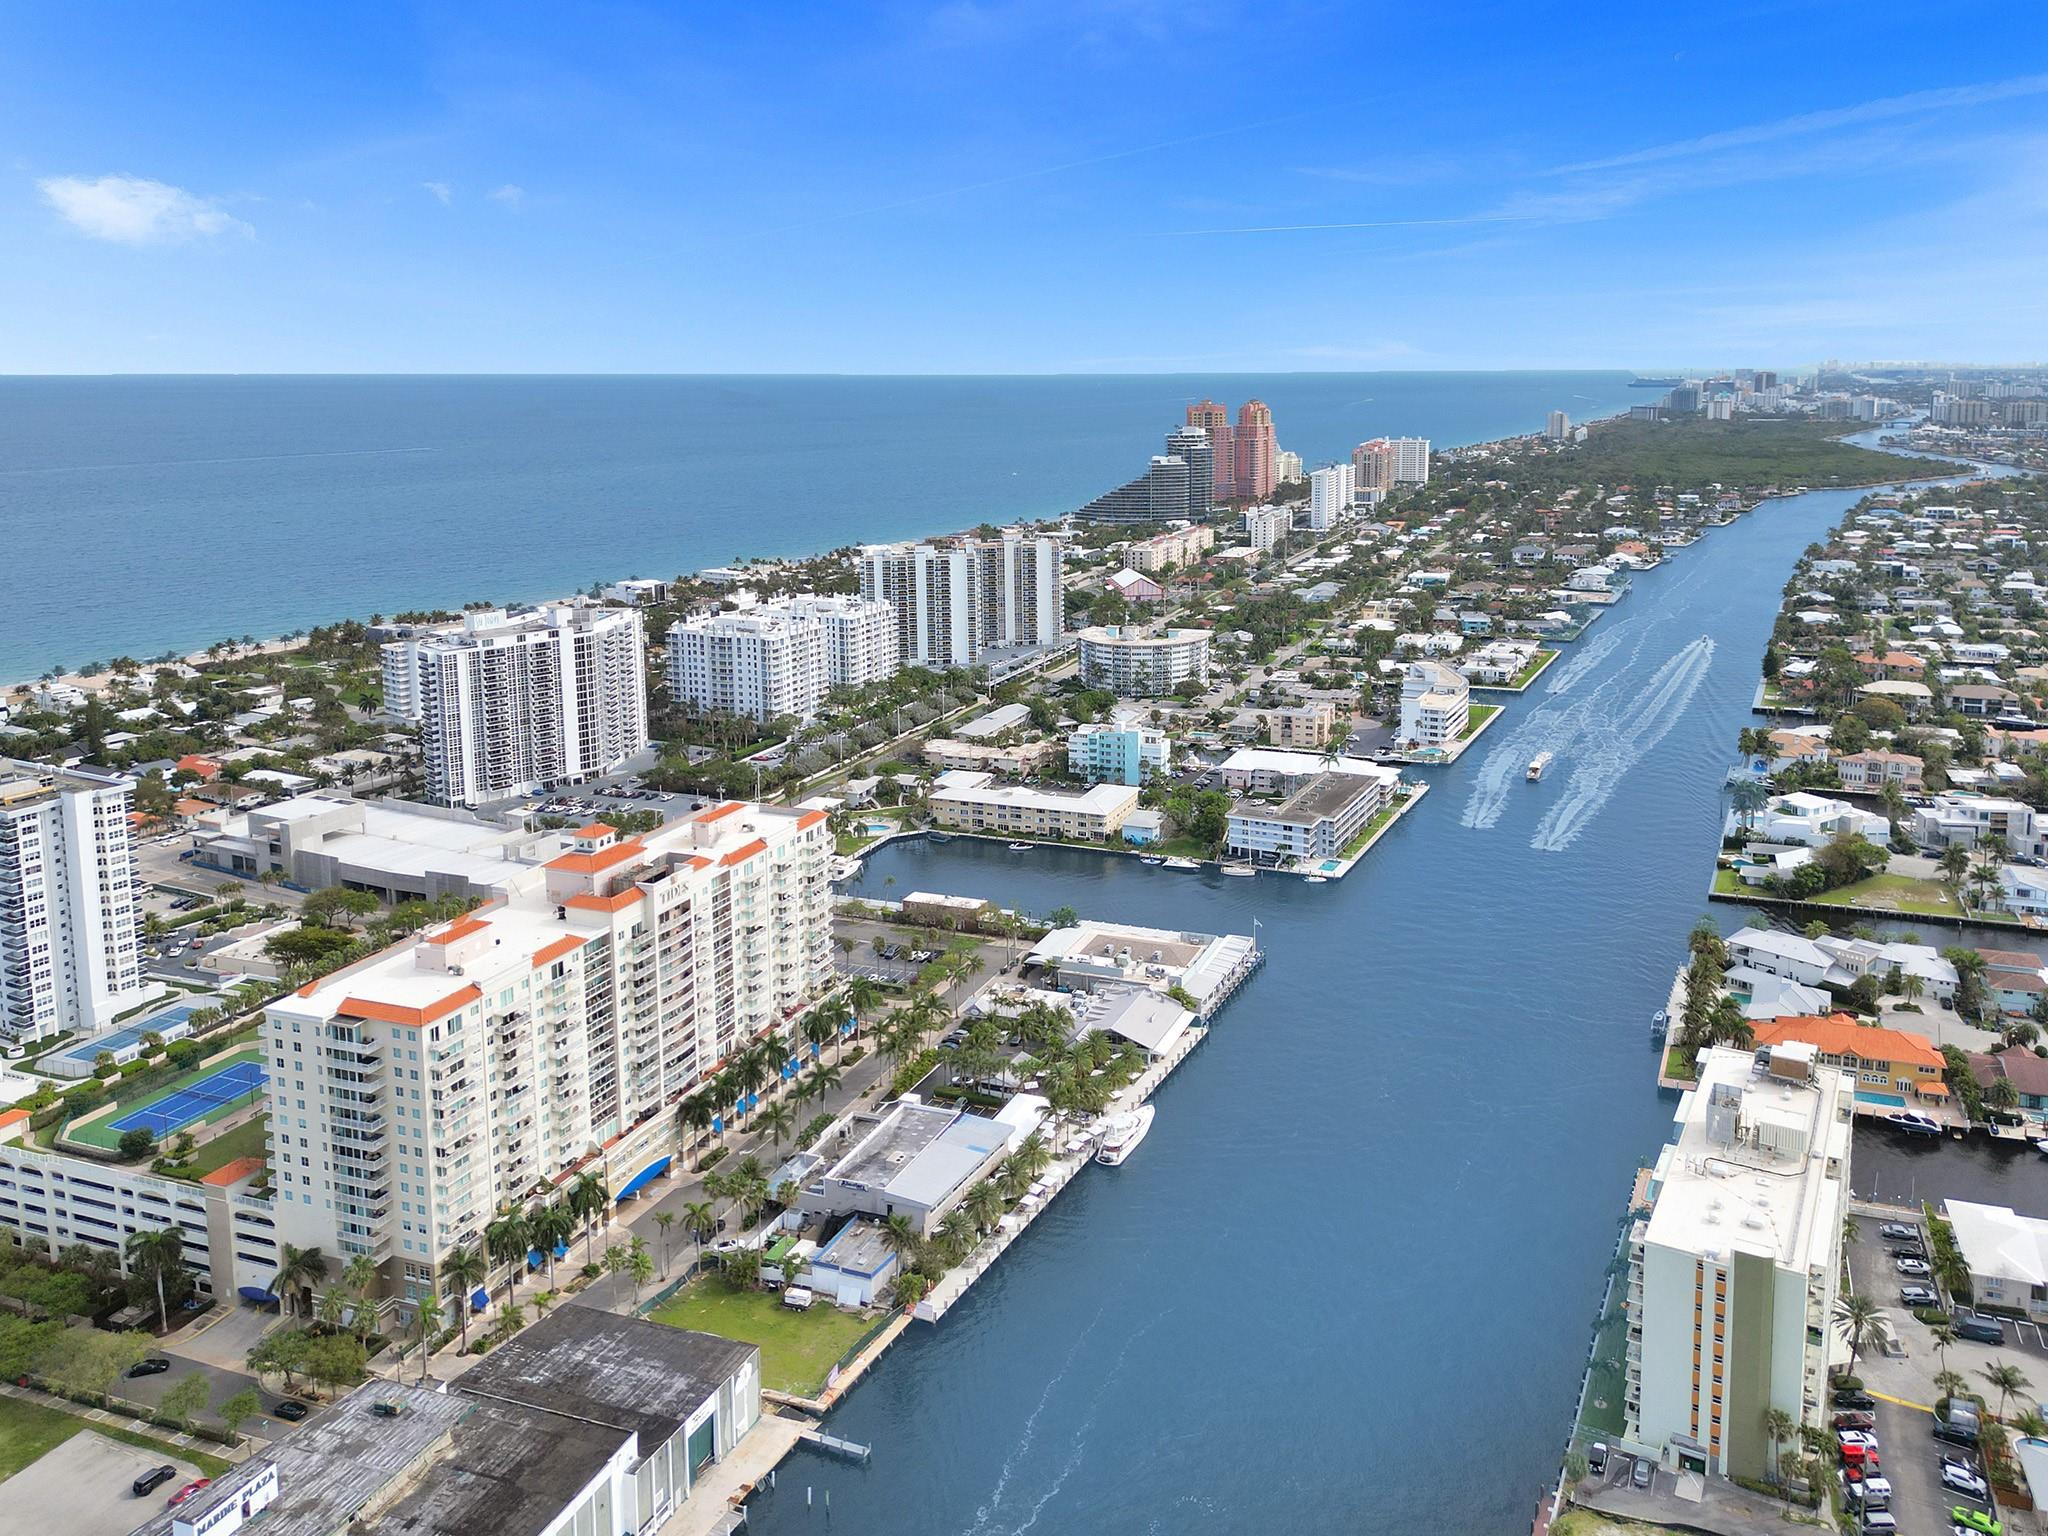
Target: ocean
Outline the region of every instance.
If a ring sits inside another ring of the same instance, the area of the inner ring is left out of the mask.
[[[196,650],[222,638],[268,638],[339,619],[484,601],[531,601],[631,575],[666,577],[752,555],[804,555],[851,543],[944,533],[979,523],[1058,516],[1139,472],[1192,400],[1263,398],[1273,409],[1280,443],[1313,467],[1376,435],[1422,435],[1446,446],[1539,430],[1553,407],[1580,419],[1613,413],[1642,398],[1622,372],[1002,377],[198,377],[0,378],[0,681],[114,658]]]

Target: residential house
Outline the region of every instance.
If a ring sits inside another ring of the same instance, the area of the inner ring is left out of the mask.
[[[1896,1108],[1949,1102],[1950,1092],[1943,1078],[1945,1058],[1925,1037],[1914,1032],[1861,1023],[1851,1015],[1834,1013],[1823,1016],[1784,1017],[1752,1025],[1758,1050],[1790,1042],[1813,1045],[1821,1064],[1848,1072],[1855,1079],[1858,1105]]]
[[[1834,760],[1844,789],[1876,793],[1886,784],[1896,785],[1902,792],[1917,793],[1923,788],[1923,760],[1917,755],[1871,749],[1838,757]]]
[[[1812,847],[1822,847],[1844,836],[1861,836],[1882,847],[1890,841],[1891,824],[1885,817],[1867,812],[1847,802],[1807,791],[1772,797],[1750,821],[1751,832],[1761,840],[1774,843],[1797,843]]]

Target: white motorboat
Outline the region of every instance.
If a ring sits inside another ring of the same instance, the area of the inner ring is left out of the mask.
[[[1548,750],[1538,752],[1530,761],[1526,770],[1526,779],[1530,782],[1540,781],[1555,756]]]
[[[1105,1125],[1096,1155],[1096,1162],[1110,1166],[1121,1165],[1149,1133],[1155,1114],[1154,1105],[1143,1104],[1134,1111],[1114,1117]]]
[[[1257,874],[1255,868],[1250,865],[1223,865],[1220,872],[1226,876],[1247,877]]]
[[[1177,856],[1167,858],[1164,862],[1166,868],[1183,869],[1195,869],[1200,867],[1198,860]]]
[[[1319,884],[1324,883],[1328,883],[1328,877],[1319,874],[1305,877],[1304,883]]]
[[[1033,845],[1027,842],[1013,841],[1006,845],[1009,851],[1030,851]]]

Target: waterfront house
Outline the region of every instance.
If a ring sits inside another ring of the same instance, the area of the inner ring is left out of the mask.
[[[1978,952],[1983,963],[1983,986],[2006,1015],[2027,1017],[2048,989],[2048,970],[2040,955],[2028,952],[1982,949]]]
[[[1888,783],[1896,785],[1902,792],[1917,793],[1923,788],[1923,760],[1917,755],[1871,749],[1837,757],[1834,761],[1844,789],[1877,793]]]
[[[1829,761],[1829,745],[1825,736],[1786,729],[1777,729],[1769,732],[1770,752],[1767,771],[1774,774],[1783,772],[1798,764],[1823,764]]]
[[[1764,841],[1776,843],[1799,843],[1819,848],[1844,835],[1861,836],[1882,847],[1889,842],[1892,827],[1887,819],[1832,797],[1805,792],[1772,797],[1750,823],[1752,835]]]
[[[2022,710],[2023,702],[2018,694],[2004,687],[1976,684],[1962,684],[1947,688],[1946,701],[1950,708],[1957,713],[1972,718],[1992,718]]]
[[[1950,847],[1994,847],[2014,851],[2029,851],[2036,838],[2037,818],[2033,809],[2019,800],[1968,793],[1945,792],[1936,796],[1931,804],[1915,808],[1908,831],[1914,842],[1922,848],[1938,851]]]
[[[1884,699],[1897,705],[1909,718],[1916,717],[1926,711],[1932,704],[1933,693],[1925,683],[1903,680],[1883,680],[1862,685],[1857,691],[1862,697]]]
[[[1989,1090],[1998,1080],[2010,1081],[2018,1096],[2018,1108],[2035,1122],[2048,1122],[2048,1062],[2024,1046],[2012,1046],[1987,1054],[1970,1054],[1968,1058],[1973,1075],[1983,1089]]]
[[[2008,863],[2001,865],[1999,872],[2000,888],[1998,903],[2004,910],[2018,917],[2048,918],[2048,871]]]
[[[1793,1041],[1813,1046],[1820,1064],[1845,1071],[1855,1080],[1858,1103],[1889,1109],[1947,1103],[1951,1094],[1943,1079],[1945,1059],[1923,1035],[1894,1028],[1864,1024],[1848,1014],[1833,1013],[1822,1016],[1787,1016],[1752,1025],[1758,1050]]]

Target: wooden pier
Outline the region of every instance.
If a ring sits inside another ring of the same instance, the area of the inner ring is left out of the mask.
[[[871,1458],[871,1448],[827,1433],[821,1430],[813,1428],[804,1430],[799,1437],[802,1444],[864,1465]]]

